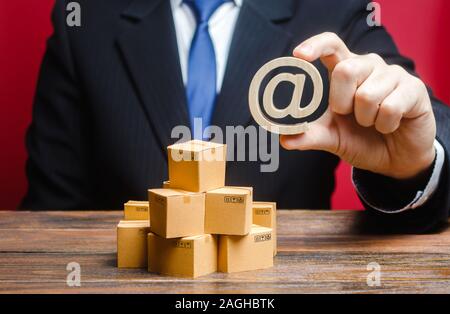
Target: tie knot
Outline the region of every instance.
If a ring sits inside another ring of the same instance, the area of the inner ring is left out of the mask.
[[[196,16],[197,21],[199,24],[207,22],[213,14],[220,6],[226,2],[232,1],[230,0],[184,0],[185,3],[191,7],[191,8],[194,12]]]

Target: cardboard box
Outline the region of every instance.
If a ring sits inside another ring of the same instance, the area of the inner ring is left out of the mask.
[[[272,229],[272,235],[274,247],[273,250],[274,257],[277,253],[277,243],[276,210],[276,202],[258,202],[254,201],[252,206],[253,210],[253,224],[254,224],[270,228]]]
[[[217,236],[207,234],[175,239],[164,239],[152,233],[148,233],[148,271],[166,275],[186,277],[196,277],[206,275],[217,271],[217,255],[218,247]]]
[[[203,192],[225,186],[226,147],[226,145],[196,140],[187,142],[175,144],[168,147],[168,162],[170,186],[172,188],[185,190],[195,192]]]
[[[228,272],[226,273],[252,270],[268,268],[273,266],[273,248],[272,229],[265,227],[253,225],[249,234],[245,236],[239,236],[219,235],[219,242],[218,270],[221,272]]]
[[[172,189],[151,189],[149,192],[149,201],[151,205],[150,217],[151,225],[151,231],[164,238],[173,238],[190,236],[204,234],[205,208],[205,197],[204,193],[195,193]]]
[[[252,223],[252,187],[224,187],[206,192],[205,211],[205,233],[215,234],[238,235],[245,235],[249,233]]]
[[[170,188],[170,181],[168,180],[164,181],[163,182],[163,186],[162,187],[166,189]]]
[[[124,220],[149,220],[149,202],[147,201],[131,201],[131,200],[124,204]]]
[[[137,220],[139,221],[120,221],[117,227],[117,264],[119,268],[143,268],[147,267],[147,235],[150,231],[149,226],[149,221]]]

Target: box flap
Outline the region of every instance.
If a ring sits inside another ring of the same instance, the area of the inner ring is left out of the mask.
[[[193,140],[186,142],[182,143],[178,143],[168,146],[168,149],[178,150],[185,151],[199,152],[210,149],[213,149],[226,146],[224,144],[220,144],[212,142],[208,142],[199,140]]]
[[[248,195],[250,191],[250,194],[252,194],[252,187],[241,187],[228,186],[224,187],[209,191],[206,193],[223,194],[228,195],[228,194],[247,195]]]
[[[165,189],[159,188],[157,189],[149,189],[148,191],[165,197],[180,196],[184,196],[195,195],[196,193],[186,191],[177,189],[173,189],[169,188]]]

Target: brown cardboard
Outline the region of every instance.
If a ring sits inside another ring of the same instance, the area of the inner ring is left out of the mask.
[[[180,190],[170,189],[152,189],[148,191],[149,193],[149,200],[151,204],[150,218],[151,224],[151,231],[156,234],[164,238],[173,238],[190,236],[204,234],[205,206],[205,197],[204,193],[194,193]]]
[[[168,180],[164,181],[163,182],[163,186],[162,187],[166,189],[170,188],[170,181]]]
[[[149,221],[137,220],[139,221],[120,221],[117,227],[117,264],[119,268],[143,268],[147,267],[147,235],[149,231]]]
[[[249,233],[252,223],[252,187],[224,187],[206,192],[205,211],[205,233],[215,234],[238,235],[245,235]]]
[[[149,220],[149,202],[147,201],[133,201],[131,200],[124,204],[124,220]]]
[[[219,235],[219,242],[218,270],[221,272],[227,272],[227,273],[260,269],[268,268],[273,266],[273,256],[272,229],[265,227],[253,225],[249,234],[245,236],[239,236]]]
[[[258,202],[254,201],[252,206],[253,208],[253,224],[254,224],[270,228],[272,229],[272,235],[274,247],[273,253],[274,257],[277,253],[277,244],[276,211],[276,202]]]
[[[152,233],[148,233],[148,271],[167,275],[185,277],[196,277],[206,275],[217,271],[217,253],[218,249],[217,236],[207,234],[175,239],[164,239]]]
[[[172,188],[195,192],[203,192],[225,186],[226,145],[196,140],[193,140],[188,142],[175,144],[168,147],[168,162],[170,186]]]

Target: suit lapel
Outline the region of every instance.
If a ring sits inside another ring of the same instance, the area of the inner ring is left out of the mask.
[[[146,115],[164,153],[167,147],[171,142],[171,131],[174,126],[181,125],[189,126],[189,120],[185,92],[180,69],[175,30],[169,1],[153,0],[133,0],[127,9],[123,12],[119,27],[117,42],[126,66],[142,103]]]
[[[287,20],[293,15],[293,8],[290,1],[282,0],[277,1],[259,0],[254,1],[246,0],[241,8],[230,49],[223,85],[215,107],[212,124],[218,126],[224,130],[226,126],[247,125],[252,118],[248,106],[248,90],[252,77],[263,64],[272,59],[284,55],[292,43],[292,37],[274,22]]]
[[[171,130],[178,125],[189,126],[189,119],[186,96],[181,74],[175,30],[169,1],[161,0],[133,0],[123,13],[120,21],[117,42],[125,64],[139,96],[145,113],[153,130],[157,137],[163,154],[171,142]],[[248,124],[251,118],[247,102],[248,90],[251,79],[261,65],[272,59],[284,55],[292,43],[292,37],[275,23],[288,20],[293,14],[292,0],[245,0],[243,4],[236,26],[230,49],[223,85],[215,107],[212,123],[224,129],[227,125],[234,126]]]

